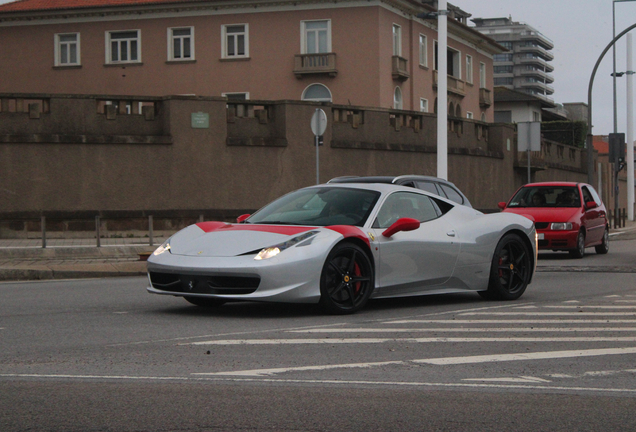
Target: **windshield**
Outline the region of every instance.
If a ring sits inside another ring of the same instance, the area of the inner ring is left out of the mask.
[[[363,226],[380,195],[377,191],[343,188],[324,187],[320,188],[301,189],[286,195],[265,206],[246,220],[246,223],[277,224],[306,225],[315,226],[346,225]]]
[[[507,207],[580,207],[581,205],[578,188],[573,186],[537,186],[535,187],[524,187],[519,190],[511,200]]]

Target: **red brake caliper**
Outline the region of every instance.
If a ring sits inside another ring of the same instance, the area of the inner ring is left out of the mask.
[[[355,263],[354,264],[354,272],[355,276],[361,276],[361,271],[359,266],[357,262]],[[361,282],[356,282],[354,287],[356,294],[361,288]]]

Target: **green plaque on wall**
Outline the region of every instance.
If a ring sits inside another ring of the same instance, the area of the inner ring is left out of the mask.
[[[195,113],[191,113],[191,127],[194,128],[209,128],[209,113],[199,112]]]

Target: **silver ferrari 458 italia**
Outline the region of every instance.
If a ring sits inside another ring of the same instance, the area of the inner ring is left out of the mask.
[[[346,314],[361,310],[369,299],[473,291],[488,299],[514,300],[521,296],[532,279],[536,265],[536,235],[533,222],[526,217],[510,213],[485,214],[434,194],[408,187],[389,184],[329,184],[304,188],[285,195],[252,214],[239,217],[237,223],[203,222],[192,225],[176,233],[158,248],[148,259],[149,292],[183,297],[191,303],[201,306],[217,306],[230,301],[252,301],[318,303],[330,314]]]

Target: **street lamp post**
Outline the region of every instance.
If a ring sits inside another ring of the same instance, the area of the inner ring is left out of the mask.
[[[633,145],[633,135],[628,132],[627,137],[627,200],[628,220],[634,221],[634,168]],[[617,76],[622,76],[622,74],[618,75],[616,71],[616,47],[614,43],[613,47],[613,71],[612,75],[613,79],[613,132],[618,133],[617,110]],[[612,0],[613,31],[613,39],[617,38],[616,37],[615,3],[619,2],[632,2],[636,0]],[[633,114],[630,108],[630,104],[634,101],[628,100],[627,105],[627,129],[632,128]],[[631,86],[631,65],[628,65],[627,78],[628,87]],[[628,62],[631,62],[631,39],[629,39],[628,50]],[[618,183],[613,187],[616,203],[618,200]],[[627,94],[628,98],[634,97],[628,90]]]

